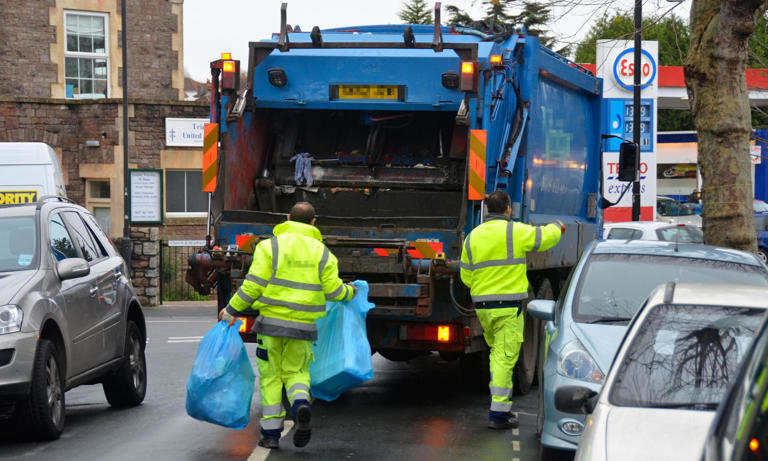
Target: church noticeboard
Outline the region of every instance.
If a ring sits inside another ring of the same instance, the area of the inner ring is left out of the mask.
[[[129,198],[130,222],[134,224],[161,224],[163,219],[162,207],[163,201],[163,174],[161,169],[131,169],[129,172]]]

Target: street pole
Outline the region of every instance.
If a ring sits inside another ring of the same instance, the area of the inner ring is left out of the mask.
[[[634,67],[633,72],[634,80],[633,91],[634,89],[633,110],[633,141],[638,147],[638,156],[640,156],[640,109],[641,87],[641,55],[642,23],[642,0],[635,0],[634,23]],[[638,169],[635,174],[635,180],[633,181],[632,198],[632,221],[640,221],[640,172],[639,170],[641,161],[637,161]]]
[[[123,199],[124,217],[122,248],[122,255],[130,272],[131,268],[131,257],[132,249],[130,237],[129,183],[128,160],[128,96],[127,73],[127,61],[126,6],[127,0],[121,0],[121,26],[122,56],[122,81],[123,99],[122,103],[123,119],[123,167],[124,195]],[[131,273],[126,275],[130,277]]]

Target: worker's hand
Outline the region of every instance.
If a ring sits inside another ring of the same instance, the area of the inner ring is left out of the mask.
[[[218,316],[219,320],[226,322],[228,326],[232,326],[235,322],[237,318],[228,313],[226,308],[225,308],[221,310],[220,310]]]
[[[353,292],[353,298],[357,295],[358,289],[356,285],[349,283],[351,284],[347,284],[352,288]]]
[[[560,220],[556,220],[551,224],[554,224],[560,227],[561,233],[562,234],[564,234],[566,227]]]

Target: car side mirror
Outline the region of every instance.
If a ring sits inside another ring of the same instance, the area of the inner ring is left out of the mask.
[[[62,281],[65,280],[83,277],[89,275],[90,271],[90,268],[87,261],[81,258],[68,258],[57,262],[56,267],[59,277]]]
[[[554,321],[555,305],[555,301],[543,299],[534,299],[528,303],[527,310],[530,315],[544,321]]]
[[[636,181],[640,164],[639,145],[634,143],[625,142],[620,144],[618,175],[618,181]]]
[[[554,397],[554,401],[556,409],[564,413],[579,414],[587,414],[592,413],[597,403],[598,393],[590,389],[579,386],[564,386],[557,389]]]

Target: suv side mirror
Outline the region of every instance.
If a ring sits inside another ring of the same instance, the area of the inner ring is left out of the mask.
[[[620,144],[619,162],[618,171],[618,177],[619,181],[635,181],[638,175],[638,171],[640,163],[639,146],[634,143],[625,142]]]
[[[81,258],[68,258],[57,262],[56,267],[59,277],[62,281],[65,280],[83,277],[89,275],[90,271],[90,268],[87,261]]]

